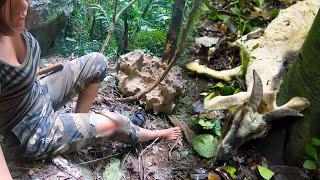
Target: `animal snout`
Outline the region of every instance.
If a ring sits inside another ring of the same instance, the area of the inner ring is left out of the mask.
[[[233,154],[232,151],[229,150],[231,149],[226,146],[221,144],[219,144],[217,148],[216,158],[214,159],[218,160],[225,161],[232,157]]]

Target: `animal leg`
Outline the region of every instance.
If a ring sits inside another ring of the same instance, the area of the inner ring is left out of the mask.
[[[250,93],[246,92],[241,92],[236,94],[228,96],[217,96],[208,101],[204,103],[204,108],[207,109],[212,110],[216,110],[227,109],[234,106],[243,104],[244,103],[250,98]]]
[[[301,97],[293,97],[290,101],[283,105],[278,108],[284,108],[293,109],[300,112],[301,111],[309,107],[310,105],[309,101],[305,98]]]
[[[201,74],[203,74],[207,75],[216,79],[220,79],[225,81],[229,81],[232,80],[233,77],[239,74],[241,70],[241,66],[228,70],[218,71],[211,69],[204,65],[200,65],[198,60],[191,62],[186,65],[186,68],[191,71]]]

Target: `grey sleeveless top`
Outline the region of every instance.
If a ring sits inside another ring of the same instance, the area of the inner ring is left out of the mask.
[[[37,126],[41,121],[45,121],[50,114],[52,114],[52,108],[48,108],[51,106],[49,95],[40,85],[36,77],[37,64],[40,58],[40,48],[36,39],[25,29],[22,34],[26,43],[27,49],[27,55],[23,62],[19,67],[15,67],[0,60],[0,134],[6,134],[11,130],[19,139],[22,144],[35,130]]]

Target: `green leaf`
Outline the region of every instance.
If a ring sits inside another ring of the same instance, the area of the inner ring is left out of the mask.
[[[120,180],[122,178],[122,174],[120,170],[120,160],[115,158],[111,158],[113,159],[110,159],[110,162],[106,168],[103,174],[103,178],[106,180]]]
[[[269,169],[263,166],[258,165],[257,167],[260,174],[265,180],[270,180],[273,176],[275,173]]]
[[[226,15],[217,15],[217,17],[218,19],[223,21],[227,19],[229,17]]]
[[[215,96],[215,92],[213,92],[211,93],[205,97],[204,102],[204,103],[208,101],[214,97]]]
[[[260,8],[264,8],[263,7],[265,3],[264,0],[258,0],[259,6]]]
[[[195,136],[192,140],[192,145],[194,149],[199,155],[204,157],[206,158],[210,158],[215,156],[216,152],[217,145],[218,141],[215,137],[209,134],[203,134]]]
[[[229,175],[233,178],[231,179],[235,179],[238,177],[234,174],[236,173],[236,168],[232,166],[223,166],[219,168],[222,169],[226,171],[228,174],[229,172]]]
[[[245,74],[247,70],[249,62],[250,62],[250,57],[251,57],[249,52],[241,45],[240,46],[240,56],[242,63],[242,73],[244,73]]]
[[[220,82],[218,82],[214,87],[224,88],[226,85],[224,83]]]
[[[236,88],[235,92],[233,93],[236,94],[238,93],[242,91],[241,90],[240,88]]]
[[[236,14],[237,15],[241,15],[240,9],[236,6],[231,8],[230,8],[232,12]]]
[[[308,144],[308,145],[305,146],[305,151],[308,155],[316,160],[318,159],[318,157],[317,152],[313,146]]]
[[[303,164],[303,167],[306,169],[312,170],[316,170],[317,168],[317,166],[315,162],[311,160],[305,160]]]
[[[320,140],[317,138],[312,138],[312,145],[320,147]]]
[[[231,86],[226,86],[222,88],[221,87],[220,94],[223,96],[233,95],[235,91],[235,88]]]
[[[221,137],[221,128],[222,130],[221,122],[218,118],[214,123],[214,131],[217,136]]]
[[[278,15],[280,11],[279,9],[272,9],[271,11],[270,9],[269,15],[269,19],[271,19],[271,20],[278,16]]]
[[[215,125],[213,121],[209,120],[206,120],[202,118],[202,120],[201,118],[198,122],[198,124],[202,126],[204,130],[205,129],[208,130],[209,129],[213,129]]]
[[[251,50],[252,51],[258,48],[259,48],[260,44],[259,46],[259,43],[258,43],[254,45]]]

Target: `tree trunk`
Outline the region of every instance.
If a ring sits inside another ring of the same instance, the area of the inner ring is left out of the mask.
[[[129,28],[128,21],[128,17],[127,13],[124,13],[123,16],[123,25],[122,40],[119,46],[118,51],[118,56],[126,53],[127,52],[126,48],[127,50],[128,44],[128,32]]]
[[[180,30],[183,20],[183,15],[185,4],[185,0],[175,0],[174,3],[172,13],[171,24],[170,22],[169,30],[167,36],[166,43],[164,51],[162,58],[162,61],[165,62],[169,63],[169,60],[172,59],[173,56],[175,52],[177,45],[178,37],[179,39]]]
[[[287,133],[287,141],[285,145],[285,159],[287,162],[302,165],[303,160],[309,158],[304,151],[305,145],[309,143],[313,137],[320,138],[320,65],[320,13],[318,13],[315,19],[307,37],[294,64],[290,68],[285,77],[280,89],[278,97],[278,103],[283,104],[295,96],[306,97],[310,102],[311,106],[303,112],[304,116],[303,118],[296,121],[291,121]]]

